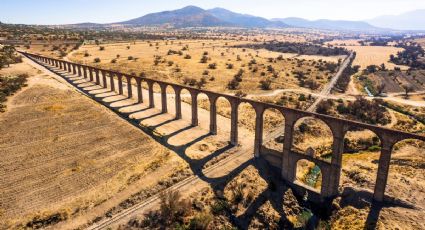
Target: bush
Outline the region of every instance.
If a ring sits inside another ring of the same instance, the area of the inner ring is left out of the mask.
[[[316,110],[317,112],[322,114],[329,115],[330,113],[331,107],[332,109],[333,104],[332,100],[328,99],[330,100],[322,101],[317,105],[317,110]]]
[[[195,86],[197,83],[196,79],[192,78],[185,77],[183,80],[183,83],[184,85]]]
[[[242,98],[247,96],[247,94],[239,90],[239,92],[238,90],[235,94],[236,97],[241,97]]]
[[[231,90],[234,90],[238,89],[240,84],[239,81],[234,78],[235,79],[233,79],[228,83],[227,88]]]
[[[227,69],[233,69],[234,65],[230,63],[227,63],[226,66]]]
[[[197,216],[190,220],[189,225],[189,229],[192,230],[204,230],[209,229],[209,226],[213,219],[213,217],[211,214],[205,213],[200,213],[202,214],[198,214]]]
[[[88,52],[85,52],[84,55],[84,57],[89,57],[90,56]]]
[[[105,47],[104,46],[100,46],[99,49],[100,51],[104,51],[105,49]]]
[[[216,215],[223,214],[225,212],[229,211],[229,206],[227,202],[223,200],[219,200],[217,201],[211,205],[211,209],[212,213]]]
[[[207,63],[208,61],[208,57],[204,55],[204,57],[203,55],[200,61],[200,63]]]
[[[217,65],[216,63],[212,63],[208,65],[208,68],[211,69],[216,69]]]
[[[117,62],[117,60],[115,59],[113,59],[112,58],[111,63],[113,63],[113,64]]]
[[[127,60],[128,59],[129,60],[133,60],[135,58],[132,56],[128,56]]]
[[[101,61],[101,59],[99,58],[95,58],[94,61],[96,63],[100,63]]]
[[[191,59],[191,55],[187,54],[184,56],[184,59]]]
[[[177,191],[167,191],[161,193],[159,199],[160,197],[160,210],[161,216],[166,226],[178,221],[181,221],[184,216],[190,211],[191,207],[190,203],[184,200],[181,200],[181,196],[179,192]]]
[[[269,90],[271,89],[271,85],[272,81],[269,79],[264,79],[266,80],[261,80],[260,83],[260,88],[263,90]]]

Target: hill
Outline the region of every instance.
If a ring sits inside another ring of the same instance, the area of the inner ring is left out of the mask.
[[[226,9],[220,8],[216,8],[208,10],[207,11],[214,16],[232,24],[244,27],[258,27],[262,28],[267,27],[287,27],[286,23],[275,21],[271,21],[264,18],[250,15],[246,14],[241,14],[230,11]]]
[[[323,29],[330,30],[351,30],[355,31],[366,30],[379,30],[380,28],[375,27],[371,25],[366,22],[358,21],[336,20],[330,20],[324,19],[316,20],[310,21],[312,20],[308,20],[301,18],[292,17],[288,18],[276,18],[271,21],[277,21],[282,22],[291,26],[305,28]]]
[[[388,15],[377,17],[373,19],[368,20],[367,22],[375,26],[394,29],[401,30],[425,30],[425,9],[417,10],[408,12],[398,15]]]
[[[170,11],[165,11],[157,13],[152,13],[141,17],[126,21],[117,23],[118,24],[132,25],[147,26],[153,26],[168,25],[178,27],[200,27],[223,26],[230,26],[231,24],[215,17],[203,9],[195,6],[188,6],[181,9]]]

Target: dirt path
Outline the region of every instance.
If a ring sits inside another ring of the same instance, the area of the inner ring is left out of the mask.
[[[350,63],[350,59],[352,58],[353,54],[354,53],[350,53],[350,54],[343,62],[335,75],[327,85],[326,84],[320,93],[319,93],[318,97],[314,103],[306,110],[313,113],[315,111],[318,104],[331,93],[331,91],[341,76],[344,70],[348,67]]]

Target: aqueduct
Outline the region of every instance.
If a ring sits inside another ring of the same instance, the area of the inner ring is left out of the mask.
[[[188,90],[191,96],[191,126],[198,126],[198,107],[197,103],[198,95],[202,93],[208,96],[210,104],[210,121],[209,130],[211,134],[217,134],[217,98],[222,97],[228,100],[231,106],[231,125],[230,142],[233,146],[238,144],[238,106],[242,103],[250,103],[256,112],[255,124],[254,157],[263,157],[272,165],[280,169],[282,178],[298,190],[304,191],[308,190],[310,194],[314,194],[321,200],[330,199],[338,195],[338,191],[342,164],[342,156],[344,148],[344,138],[347,132],[353,128],[367,129],[374,132],[379,138],[381,142],[381,151],[379,159],[378,168],[373,197],[375,201],[382,202],[384,198],[393,147],[396,143],[408,139],[413,139],[425,141],[425,136],[408,133],[362,123],[284,107],[234,96],[157,80],[146,77],[139,77],[61,60],[28,53],[23,53],[27,58],[52,66],[56,67],[89,80],[105,88],[110,87],[111,91],[117,91],[122,96],[126,90],[129,98],[135,97],[140,104],[144,101],[142,90],[142,81],[146,82],[148,90],[148,101],[150,109],[155,107],[153,84],[158,84],[160,88],[162,113],[167,113],[167,86],[173,87],[175,94],[175,119],[182,119],[181,102],[181,91],[184,89]],[[305,153],[298,152],[292,149],[293,143],[293,136],[296,121],[306,117],[312,117],[320,120],[327,124],[332,132],[333,140],[331,157],[330,161],[320,159]],[[263,147],[263,114],[268,109],[274,109],[281,112],[285,121],[283,129],[285,134],[283,148],[280,152]],[[296,173],[297,163],[301,160],[307,160],[313,162],[320,168],[322,175],[322,185],[320,191],[315,191],[296,183]],[[135,96],[132,91],[132,84],[134,80],[137,91]],[[127,88],[123,89],[123,78],[127,79]]]

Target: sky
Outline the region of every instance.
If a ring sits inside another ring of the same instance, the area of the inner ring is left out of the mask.
[[[425,9],[425,0],[152,0],[32,0],[0,0],[0,21],[4,23],[45,24],[67,24],[87,22],[102,23],[118,22],[139,17],[149,13],[178,9],[188,5],[194,5],[207,9],[217,7],[225,8],[240,13],[244,13],[269,18],[301,17],[308,19],[321,19],[364,20],[383,15],[395,15],[417,9]]]

